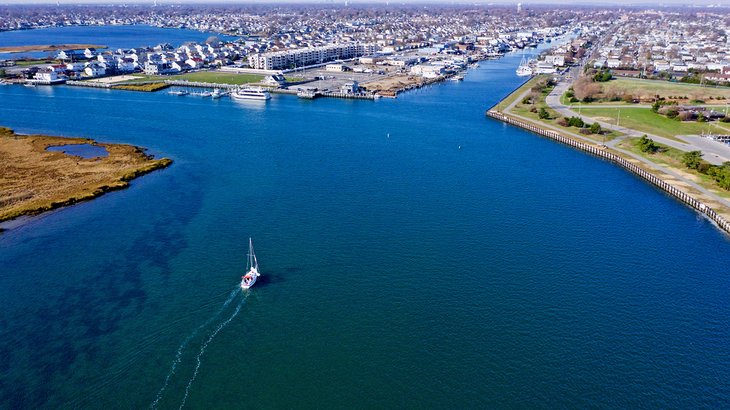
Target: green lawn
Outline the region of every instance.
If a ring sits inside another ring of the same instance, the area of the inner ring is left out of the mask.
[[[264,79],[264,75],[252,74],[244,74],[210,71],[201,71],[166,77],[170,79],[212,83],[229,84],[238,85],[243,84],[260,82]]]
[[[697,135],[709,132],[727,132],[726,128],[727,124],[713,122],[709,123],[687,122],[680,122],[655,113],[648,108],[628,108],[581,108],[580,113],[587,116],[612,124],[617,124],[617,120],[620,112],[620,120],[619,125],[639,131],[677,140],[676,135]]]
[[[730,87],[704,87],[697,84],[690,84],[657,80],[622,78],[618,78],[602,84],[603,93],[614,91],[618,94],[629,94],[635,97],[653,98],[657,95],[666,98],[672,96],[686,96],[691,99],[709,100],[709,96],[730,98]]]

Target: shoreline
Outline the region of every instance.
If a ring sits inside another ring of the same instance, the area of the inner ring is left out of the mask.
[[[496,108],[513,99],[514,95],[528,82],[526,81],[521,84],[511,93],[488,109],[485,113],[487,117],[494,119],[569,146],[579,150],[607,160],[639,177],[710,219],[718,228],[726,234],[730,235],[730,221],[720,214],[714,208],[698,199],[694,195],[671,184],[664,179],[653,174],[638,164],[610,150],[605,146],[584,142],[550,129],[538,123],[530,122],[511,116],[509,112]]]
[[[156,170],[165,168],[171,165],[173,161],[167,158],[154,159],[151,155],[145,153],[144,148],[126,144],[101,143],[87,138],[16,134],[12,129],[0,128],[0,159],[0,188],[5,193],[0,201],[0,233],[19,218],[34,216],[96,198],[106,193],[127,188],[132,180]],[[60,152],[46,151],[49,146],[85,144],[104,148],[108,154],[104,157],[85,158]]]
[[[13,53],[36,52],[48,52],[64,50],[82,50],[87,48],[104,49],[109,47],[105,45],[85,44],[78,44],[75,43],[71,44],[45,45],[6,46],[0,46],[0,53]]]

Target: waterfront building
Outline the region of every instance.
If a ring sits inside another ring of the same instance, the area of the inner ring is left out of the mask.
[[[280,51],[265,53],[257,53],[249,56],[249,63],[252,68],[266,70],[278,70],[320,64],[335,60],[356,58],[368,54],[372,54],[377,51],[377,46],[366,44],[347,43],[349,44],[339,44],[317,47],[313,47]]]

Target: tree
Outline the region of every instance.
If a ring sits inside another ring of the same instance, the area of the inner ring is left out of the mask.
[[[703,155],[701,151],[691,151],[685,153],[682,158],[682,162],[690,169],[698,169],[702,161],[701,159],[702,155]]]
[[[707,173],[713,177],[721,188],[728,190],[730,190],[730,162],[726,162],[719,166],[714,166],[710,167]]]
[[[608,70],[602,70],[594,75],[592,79],[596,82],[606,82],[612,79],[612,75],[610,71]]]
[[[540,119],[550,119],[550,115],[546,109],[544,108],[546,107],[541,107],[539,110],[539,111],[538,115]]]
[[[638,145],[641,151],[647,153],[652,153],[652,154],[658,151],[659,147],[652,139],[648,138],[646,134],[644,134],[640,139],[638,143]]]
[[[602,130],[602,129],[599,123],[598,122],[594,122],[590,127],[590,132],[593,134],[600,134]]]
[[[593,100],[601,91],[601,87],[599,84],[595,83],[588,77],[583,76],[578,79],[574,84],[573,88],[574,88],[575,97],[580,100],[589,101]]]
[[[581,118],[576,116],[572,116],[567,119],[568,126],[576,127],[581,128],[585,126],[584,122]]]

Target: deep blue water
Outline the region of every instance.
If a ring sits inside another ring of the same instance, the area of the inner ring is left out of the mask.
[[[296,408],[367,407],[491,408],[495,407],[722,408],[730,404],[730,241],[706,219],[641,180],[607,162],[484,117],[484,111],[520,83],[513,73],[521,55],[483,63],[460,83],[448,82],[378,102],[325,99],[310,101],[278,95],[264,105],[240,105],[231,101],[67,87],[0,87],[0,124],[21,132],[81,136],[148,147],[153,154],[175,159],[170,168],[136,179],[131,188],[36,218],[0,236],[0,407],[149,407],[159,395],[159,408],[204,407]],[[237,291],[249,236],[253,237],[263,276],[247,296]]]
[[[150,46],[155,46],[162,43],[169,43],[176,47],[190,41],[201,42],[212,36],[216,36],[223,40],[233,40],[237,38],[235,37],[186,29],[171,29],[140,25],[131,26],[72,26],[0,32],[0,47],[12,46],[61,44],[92,44],[108,46],[112,51],[121,48],[132,48]],[[0,53],[0,59],[41,58],[49,56],[54,57],[58,52],[25,52],[23,53]]]
[[[67,153],[68,155],[79,156],[83,158],[89,158],[104,157],[108,155],[107,151],[104,147],[88,144],[66,144],[68,145],[50,146],[46,150]]]

